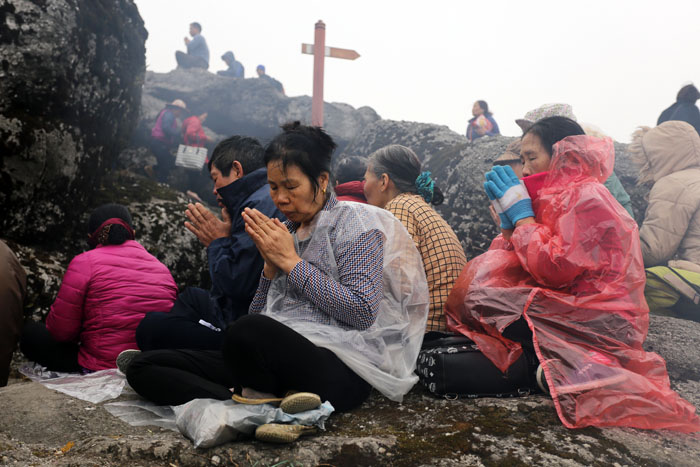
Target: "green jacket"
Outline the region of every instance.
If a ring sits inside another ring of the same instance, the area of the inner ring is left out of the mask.
[[[625,190],[619,179],[614,171],[609,178],[604,182],[604,186],[608,189],[613,196],[634,219],[634,212],[632,207],[631,200],[629,194]]]

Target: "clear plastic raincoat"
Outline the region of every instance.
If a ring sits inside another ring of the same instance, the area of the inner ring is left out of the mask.
[[[644,296],[645,274],[636,223],[601,183],[613,172],[614,148],[611,140],[585,136],[571,136],[556,144],[549,173],[538,196],[533,201],[536,223],[517,227],[509,241],[497,236],[488,251],[469,262],[456,283],[447,302],[448,327],[471,338],[479,348],[501,371],[505,371],[522,353],[521,345],[503,337],[502,331],[523,316],[532,331],[535,351],[544,371],[557,413],[563,424],[570,428],[592,426],[625,426],[648,429],[666,428],[687,432],[700,431],[700,423],[693,406],[671,390],[664,360],[658,355],[643,351],[642,344],[648,331],[648,309]]]
[[[339,271],[335,259],[339,251],[351,248],[363,234],[376,230],[381,232],[383,240],[383,295],[374,323],[365,330],[355,329],[323,313],[328,324],[319,322],[313,316],[323,312],[302,293],[287,285],[287,274],[278,274],[270,285],[263,313],[283,323],[304,336],[316,345],[331,350],[353,371],[390,399],[400,401],[418,380],[414,372],[425,329],[429,304],[428,288],[420,255],[406,229],[391,213],[382,209],[358,203],[340,202],[330,209],[320,211],[312,221],[310,237],[301,240],[294,234],[298,255],[340,283],[343,271]]]

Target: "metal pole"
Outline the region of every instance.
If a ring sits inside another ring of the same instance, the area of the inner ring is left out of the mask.
[[[315,25],[314,54],[313,88],[312,105],[312,125],[317,126],[323,126],[323,91],[324,69],[325,45],[325,24],[320,19]]]

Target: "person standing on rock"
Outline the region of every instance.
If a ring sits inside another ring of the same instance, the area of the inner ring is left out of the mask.
[[[172,153],[181,140],[181,130],[177,120],[183,118],[187,111],[185,102],[179,99],[175,99],[172,103],[166,104],[165,108],[161,110],[157,117],[156,122],[151,132],[151,143],[150,148],[158,162],[155,168],[155,174],[158,181],[162,183],[167,182],[168,175],[175,165],[175,158]],[[149,173],[149,166],[145,169]]]
[[[138,347],[145,351],[167,349],[197,349],[220,350],[225,334],[220,331],[247,312],[255,292],[263,261],[250,237],[246,234],[241,213],[245,208],[254,208],[271,218],[284,218],[271,200],[263,158],[263,148],[257,140],[248,137],[234,136],[219,143],[214,150],[208,165],[214,185],[213,191],[222,210],[222,221],[201,204],[189,204],[186,213],[188,220],[184,227],[194,233],[207,250],[212,287],[209,291],[194,287],[187,288],[178,298],[170,312],[150,314],[140,323],[136,332]]]
[[[10,365],[14,351],[20,339],[23,319],[23,304],[26,293],[26,272],[12,251],[5,242],[0,240],[0,387],[6,386],[8,381]]]
[[[185,37],[184,41],[187,48],[187,53],[180,51],[176,51],[176,60],[179,68],[189,69],[194,68],[208,69],[209,65],[209,49],[205,39],[201,34],[202,26],[198,23],[194,22],[190,24],[189,32],[193,39]]]
[[[431,178],[429,172],[421,172],[421,164],[416,154],[409,148],[399,145],[391,145],[380,149],[370,156],[366,169],[364,192],[369,204],[388,210],[402,223],[412,237],[415,245],[421,254],[430,294],[430,311],[425,331],[445,331],[446,325],[443,307],[454,283],[467,261],[463,248],[453,230],[449,225],[431,205],[440,205],[444,199],[442,193]]]
[[[482,100],[474,102],[472,112],[473,117],[469,120],[466,133],[466,136],[469,141],[473,141],[484,136],[493,136],[500,135],[500,131],[498,125],[489,110],[487,102]]]
[[[266,74],[266,70],[264,65],[261,64],[257,66],[256,71],[259,79],[266,81],[273,85],[276,89],[284,95],[286,95],[283,86],[279,81],[272,77]]]
[[[217,75],[224,76],[239,78],[244,78],[244,67],[240,62],[236,60],[234,55],[232,51],[228,51],[221,56],[221,58],[228,67],[226,70],[217,71]]]

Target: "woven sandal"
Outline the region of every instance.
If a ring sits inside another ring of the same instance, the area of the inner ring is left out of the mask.
[[[255,435],[256,439],[266,442],[275,443],[291,443],[295,441],[303,435],[311,434],[316,432],[317,428],[313,426],[280,424],[274,423],[267,423],[256,428]]]
[[[321,404],[321,399],[317,394],[306,392],[299,392],[286,396],[281,402],[279,406],[285,413],[294,414],[310,410],[317,409]]]
[[[233,394],[231,399],[240,404],[253,405],[270,404],[278,407],[283,400],[283,398],[250,398],[242,396],[243,395]]]

